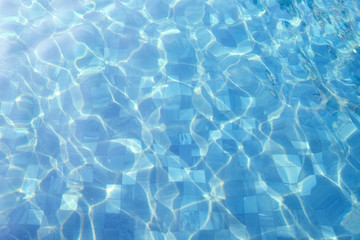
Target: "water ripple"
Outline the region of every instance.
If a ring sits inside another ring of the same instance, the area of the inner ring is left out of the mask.
[[[359,98],[360,67],[359,4],[355,1],[322,1],[248,0],[244,1],[192,0],[50,1],[21,1],[3,0],[0,4],[0,180],[0,239],[263,239],[313,239],[358,238],[360,217],[359,202],[360,105]]]

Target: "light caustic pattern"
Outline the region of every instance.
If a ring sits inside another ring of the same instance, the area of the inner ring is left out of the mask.
[[[360,196],[360,110],[359,106],[360,64],[360,13],[358,1],[346,0],[339,1],[319,0],[294,1],[290,0],[180,0],[54,1],[2,0],[0,6],[0,239],[168,239],[327,239],[359,237],[360,211],[358,200]]]

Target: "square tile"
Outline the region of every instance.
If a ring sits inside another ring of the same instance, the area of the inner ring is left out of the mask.
[[[77,193],[67,193],[62,196],[61,204],[60,209],[60,210],[64,210],[73,211],[77,209],[78,205],[78,201],[80,197],[81,196]]]
[[[248,197],[244,197],[244,212],[247,213],[257,213],[258,211],[257,201],[257,197],[255,196],[250,196]]]

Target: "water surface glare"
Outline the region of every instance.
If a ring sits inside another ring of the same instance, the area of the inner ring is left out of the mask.
[[[360,2],[355,0],[32,0],[0,0],[0,240],[73,240],[220,240],[251,239],[265,240],[288,239],[360,239],[360,69]]]

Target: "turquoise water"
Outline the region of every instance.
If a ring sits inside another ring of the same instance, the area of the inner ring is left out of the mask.
[[[0,240],[14,239],[153,240],[309,239],[360,239],[360,74],[360,2],[353,0],[150,0],[73,0],[0,0]]]

